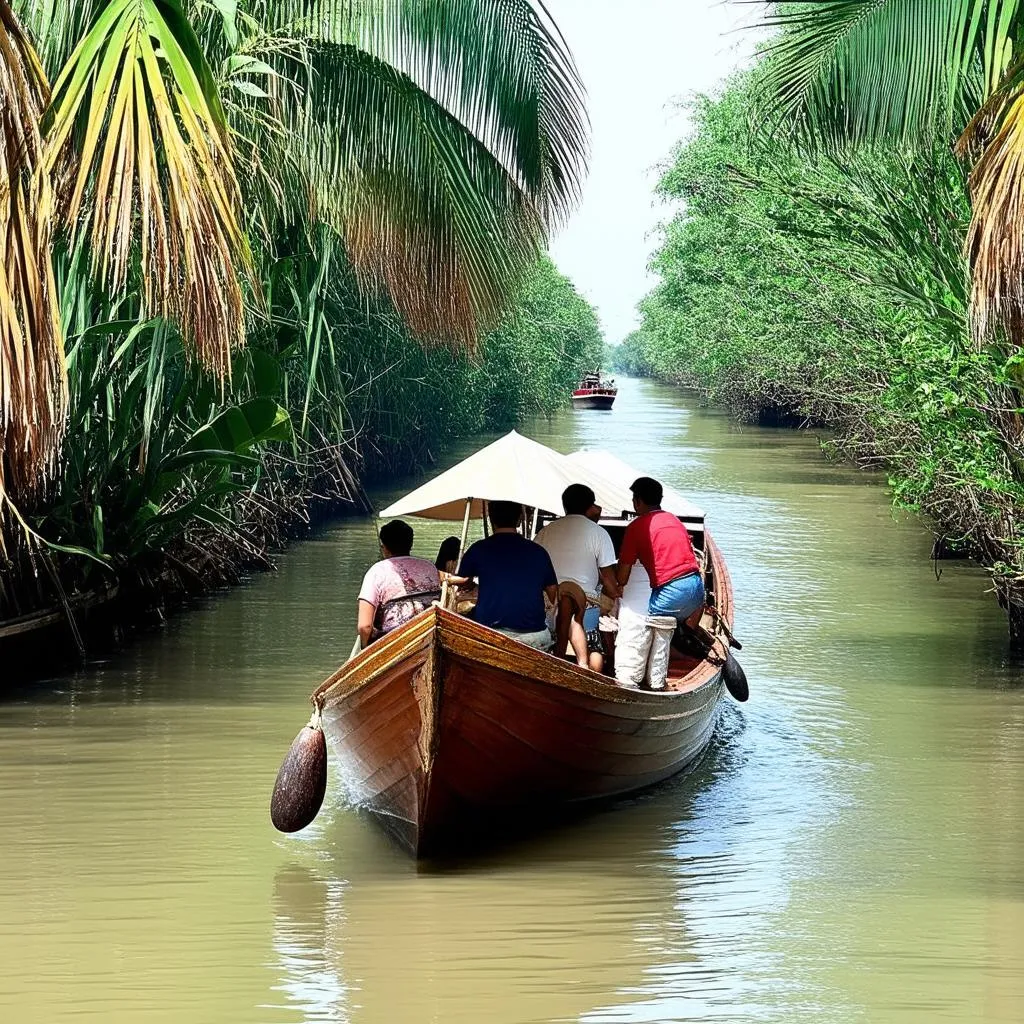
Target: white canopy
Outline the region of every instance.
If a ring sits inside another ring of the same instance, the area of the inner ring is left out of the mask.
[[[465,514],[467,499],[473,498],[471,517],[482,517],[484,501],[510,501],[555,514],[562,513],[561,494],[572,483],[584,483],[591,487],[606,517],[617,517],[632,510],[632,497],[628,487],[637,474],[624,483],[610,480],[597,470],[512,431],[420,487],[381,512],[382,518],[415,517],[438,520],[461,521]]]
[[[597,450],[581,450],[564,457],[572,465],[577,467],[577,477],[597,491],[592,481],[595,474],[611,482],[611,486],[619,486],[627,490],[632,482],[644,474],[610,453]],[[677,491],[663,484],[664,492],[662,508],[687,521],[703,521],[705,517],[704,511]],[[614,518],[617,514],[606,507],[604,512]]]

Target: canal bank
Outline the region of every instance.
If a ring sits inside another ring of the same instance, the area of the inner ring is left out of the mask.
[[[35,1024],[202,1020],[214,1024],[582,1021],[878,1022],[1017,1021],[1024,996],[1023,892],[1024,692],[983,574],[967,563],[950,563],[937,582],[926,557],[930,540],[914,522],[893,522],[883,487],[850,467],[824,462],[808,434],[741,426],[654,382],[626,380],[612,413],[563,413],[523,429],[553,448],[604,447],[663,478],[704,505],[732,569],[752,701],[725,716],[711,753],[695,772],[641,798],[480,859],[421,873],[344,802],[335,772],[322,817],[305,834],[277,837],[267,818],[270,786],[310,690],[348,653],[356,589],[376,544],[371,522],[346,519],[286,552],[278,569],[201,605],[107,661],[7,692],[0,705],[0,798],[6,813],[0,852],[0,1017]],[[416,549],[431,553],[442,536],[429,526],[418,535]],[[397,480],[372,496],[378,507],[413,481]]]

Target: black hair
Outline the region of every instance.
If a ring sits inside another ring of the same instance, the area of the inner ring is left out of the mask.
[[[491,501],[488,506],[489,518],[493,529],[504,529],[517,527],[521,521],[523,514],[523,508],[521,504],[508,501]]]
[[[435,565],[440,571],[445,571],[449,562],[457,562],[459,558],[461,545],[460,538],[451,535],[442,542],[438,551]]]
[[[634,481],[630,489],[636,498],[649,507],[660,507],[663,497],[663,487],[658,481],[648,477],[641,477]]]
[[[592,489],[586,485],[577,483],[569,486],[562,494],[562,501],[565,512],[570,515],[585,515],[590,508],[595,504],[595,495]]]
[[[394,520],[384,525],[380,530],[379,536],[382,545],[394,556],[407,556],[411,553],[414,537],[414,531],[408,524],[400,520]]]

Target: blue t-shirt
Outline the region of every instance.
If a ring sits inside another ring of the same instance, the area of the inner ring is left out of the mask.
[[[477,542],[467,550],[460,567],[460,575],[478,578],[480,595],[472,617],[482,625],[526,632],[538,632],[546,627],[543,592],[545,588],[557,585],[557,578],[549,555],[541,546],[516,533],[498,533]]]

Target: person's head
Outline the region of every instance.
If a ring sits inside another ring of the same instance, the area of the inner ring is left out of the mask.
[[[567,515],[587,515],[588,511],[595,503],[595,494],[591,488],[583,484],[576,483],[569,486],[562,494],[563,507]]]
[[[600,523],[601,516],[603,511],[602,507],[595,503],[591,505],[585,514],[587,518],[596,523]]]
[[[442,571],[446,571],[450,563],[457,563],[459,558],[461,543],[458,537],[452,536],[445,539],[440,546],[435,564],[438,569]]]
[[[635,511],[642,514],[653,509],[660,509],[663,496],[663,487],[658,481],[648,477],[641,477],[634,481],[630,489],[633,495]]]
[[[523,508],[521,504],[507,501],[491,501],[488,507],[488,512],[491,525],[494,530],[505,529],[514,529],[518,527],[523,517]]]
[[[380,541],[385,557],[395,557],[408,556],[412,548],[414,537],[413,529],[403,521],[395,520],[384,525],[380,530]]]

